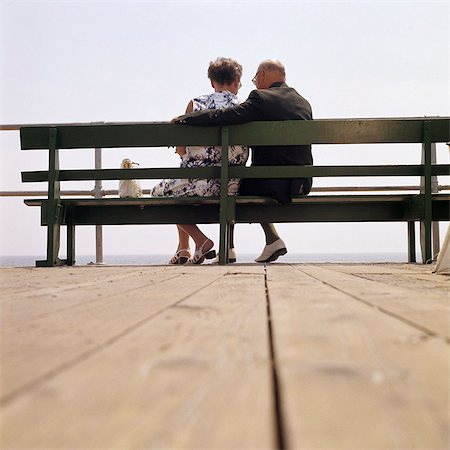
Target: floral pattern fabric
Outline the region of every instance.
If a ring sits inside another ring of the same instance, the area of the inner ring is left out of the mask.
[[[164,179],[152,189],[151,196],[220,196],[220,179]],[[221,166],[221,152],[220,147],[207,147],[187,146],[180,165],[181,168]],[[192,100],[194,111],[208,109],[220,109],[234,106],[239,103],[237,96],[227,91],[223,91],[197,97]],[[229,165],[245,165],[249,154],[248,147],[244,146],[229,146]],[[228,184],[228,195],[237,195],[240,179],[236,178],[231,178]]]

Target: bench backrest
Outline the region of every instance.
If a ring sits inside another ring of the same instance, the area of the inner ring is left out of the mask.
[[[367,166],[336,166],[248,168],[238,167],[228,168],[224,163],[221,171],[217,168],[184,169],[172,168],[73,170],[62,170],[57,174],[60,181],[73,180],[116,179],[155,179],[187,176],[191,177],[222,177],[226,171],[228,176],[247,177],[289,177],[373,176],[422,176],[443,175],[448,173],[448,165],[431,166],[431,143],[450,141],[450,118],[412,118],[408,119],[356,119],[260,122],[224,127],[193,127],[163,123],[128,123],[45,126],[20,128],[22,150],[41,149],[119,148],[134,147],[152,147],[186,145],[216,145],[227,149],[229,145],[240,145],[349,144],[388,143],[423,143],[423,165]],[[49,171],[23,172],[23,182],[48,181],[51,169],[49,164]]]

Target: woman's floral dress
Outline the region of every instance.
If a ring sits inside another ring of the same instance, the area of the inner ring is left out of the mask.
[[[220,179],[164,179],[153,188],[151,192],[151,196],[216,196],[220,195]],[[180,167],[184,168],[201,167],[220,166],[221,162],[221,154],[220,147],[207,147],[187,146],[185,155],[183,155]],[[193,111],[207,109],[220,109],[234,106],[239,103],[237,96],[227,91],[223,91],[197,97],[193,101]],[[229,146],[229,165],[245,165],[249,156],[248,147],[244,146]],[[236,195],[239,187],[240,179],[234,178],[229,180],[228,187],[228,195]]]

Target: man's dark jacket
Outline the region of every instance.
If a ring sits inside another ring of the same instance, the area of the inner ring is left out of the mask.
[[[296,90],[281,82],[277,82],[271,85],[269,89],[253,90],[246,101],[234,107],[223,109],[197,111],[180,117],[176,122],[191,125],[223,125],[240,124],[253,121],[300,120],[312,120],[312,111],[309,102],[298,94]],[[311,188],[312,178],[304,179],[246,179],[242,181],[239,191],[240,195],[265,195],[273,197],[282,203],[289,203],[292,199],[292,195],[299,193],[301,186],[303,194],[308,194]],[[290,146],[252,146],[252,166],[303,165],[313,165],[313,160],[310,145],[294,145]]]

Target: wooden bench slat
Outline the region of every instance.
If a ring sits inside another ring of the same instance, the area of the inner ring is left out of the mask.
[[[277,166],[229,167],[229,176],[240,178],[257,178],[334,177],[393,176],[421,176],[425,172],[422,165],[373,165],[369,166]],[[105,180],[138,179],[189,178],[220,178],[220,167],[205,167],[203,168],[148,168],[136,169],[60,170],[58,176],[59,181],[81,181],[99,179]],[[22,182],[40,182],[48,180],[48,171],[22,172]],[[450,165],[446,164],[432,165],[431,176],[444,175],[450,175]]]
[[[448,125],[449,117],[435,118],[357,119],[319,119],[308,121],[253,122],[248,124],[229,126],[229,145],[288,145],[311,144],[408,143],[421,143],[423,139],[423,127],[425,121],[430,122],[430,137],[433,142],[445,142],[450,140],[450,131]],[[169,123],[125,123],[121,124],[96,124],[68,126],[58,126],[58,149],[83,148],[154,147],[180,145],[221,145],[221,127],[194,127],[174,125]],[[22,150],[39,149],[48,149],[50,127],[21,127],[21,146]]]
[[[100,199],[92,198],[69,198],[61,199],[61,203],[65,205],[76,206],[93,206],[97,205],[110,206],[141,205],[178,205],[176,204],[188,205],[219,204],[219,197],[143,197],[141,198],[104,198]],[[321,195],[293,196],[292,204],[305,203],[354,203],[387,202],[394,202],[398,203],[412,200],[420,197],[420,194],[400,194],[396,195],[392,194],[352,195]],[[239,196],[235,198],[236,204],[242,205],[249,204],[280,204],[275,200],[269,197],[247,196]],[[48,199],[25,199],[24,203],[29,206],[41,206]],[[450,201],[450,194],[433,194],[433,201],[438,202],[446,202]]]
[[[57,127],[58,133],[58,149],[85,148],[153,147],[182,145],[220,145],[220,127],[183,127],[167,123],[152,123],[128,124],[114,124],[63,126]],[[22,150],[48,149],[48,139],[50,127],[25,127],[20,129]]]
[[[270,198],[260,197],[238,197],[232,200],[229,219],[237,223],[274,222],[284,223],[289,222],[363,222],[412,221],[419,220],[423,202],[423,196],[413,194],[403,195],[302,196],[294,198],[292,204],[283,205]],[[60,199],[62,208],[61,225],[98,225],[151,224],[198,223],[219,223],[220,202],[218,198],[192,197],[180,197],[182,198],[96,199],[92,198]],[[450,195],[436,194],[432,196],[433,206],[433,220],[448,220]],[[28,199],[24,202],[30,206],[41,206],[41,225],[47,225],[47,199]]]
[[[216,178],[220,177],[220,167],[203,167],[201,168],[159,168],[125,169],[102,169],[94,170],[90,169],[84,170],[60,170],[58,176],[59,181],[82,181],[98,179],[107,180],[136,179],[152,179],[175,178]],[[40,182],[48,180],[48,171],[33,171],[31,172],[22,172],[22,182]]]

